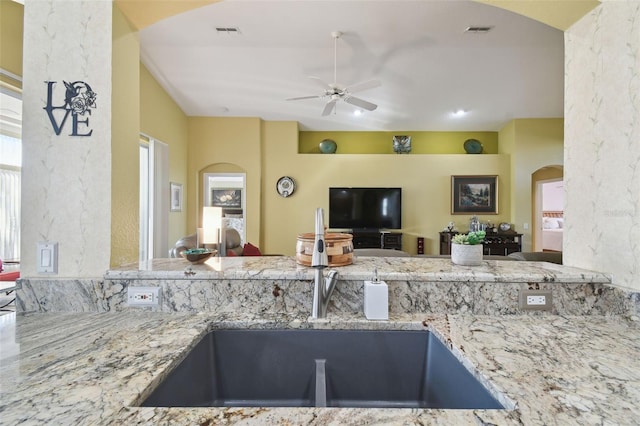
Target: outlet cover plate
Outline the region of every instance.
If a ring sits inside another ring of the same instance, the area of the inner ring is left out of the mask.
[[[155,307],[159,306],[161,293],[160,291],[160,287],[127,287],[127,305],[135,307]]]
[[[552,307],[552,294],[551,290],[541,290],[524,289],[520,290],[519,305],[520,309],[525,310],[532,310],[551,311]]]

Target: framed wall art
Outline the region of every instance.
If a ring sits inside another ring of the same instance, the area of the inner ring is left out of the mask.
[[[451,176],[451,197],[452,201],[451,214],[498,214],[498,176]]]
[[[212,189],[212,194],[211,198],[212,202],[212,206],[217,207],[222,207],[226,209],[242,209],[242,189]]]
[[[173,182],[170,182],[170,212],[178,212],[182,211],[183,201],[183,193],[182,184],[177,183]]]

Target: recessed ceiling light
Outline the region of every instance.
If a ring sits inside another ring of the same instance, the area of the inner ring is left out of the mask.
[[[357,116],[359,116],[363,114],[363,111],[359,109],[358,109],[354,111],[354,115]]]
[[[467,114],[467,111],[463,109],[458,109],[453,112],[453,115],[456,117],[461,117]]]

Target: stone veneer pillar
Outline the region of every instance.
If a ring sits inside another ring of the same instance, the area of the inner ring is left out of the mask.
[[[111,236],[111,107],[112,77],[112,1],[72,1],[26,0],[24,10],[23,118],[22,237],[21,269],[23,278],[82,278],[101,277],[109,267]],[[58,242],[58,275],[40,275],[36,268],[36,248],[39,241]],[[90,91],[95,92],[95,104],[91,100]],[[69,109],[67,99],[78,114]]]
[[[601,4],[569,29],[565,35],[565,219],[564,262],[568,265],[611,273],[615,286],[640,291],[640,179],[640,2],[628,0],[603,0]]]

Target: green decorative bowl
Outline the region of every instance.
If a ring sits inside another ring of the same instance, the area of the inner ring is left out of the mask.
[[[190,249],[182,252],[181,255],[186,259],[193,264],[199,264],[204,263],[207,259],[213,255],[217,254],[217,250],[203,249]]]
[[[330,139],[325,139],[320,142],[319,147],[321,153],[326,154],[330,154],[335,153],[337,149],[337,145],[336,142]]]

